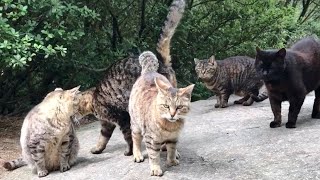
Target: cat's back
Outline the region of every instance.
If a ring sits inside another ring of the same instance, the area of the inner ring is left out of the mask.
[[[292,52],[303,57],[304,58],[303,60],[318,59],[319,62],[320,60],[320,42],[318,38],[316,37],[308,37],[304,38],[295,43],[289,50],[290,53],[290,51]]]
[[[151,100],[157,93],[157,89],[154,80],[156,77],[169,83],[170,83],[164,76],[156,72],[148,72],[150,73],[142,74],[133,85],[131,94],[130,99],[133,98],[137,99],[146,100],[144,101]]]
[[[128,104],[128,100],[130,95],[130,91],[134,83],[140,75],[141,71],[141,67],[139,64],[138,57],[129,57],[122,60],[116,62],[108,68],[105,75],[103,79],[97,86],[94,92],[94,96],[95,106],[103,106],[112,105],[116,106],[125,110]]]
[[[220,62],[218,61],[219,66],[220,66],[219,68],[223,69],[229,76],[230,78],[238,76],[236,75],[249,74],[255,74],[255,70],[254,65],[255,60],[254,59],[247,56],[232,56],[234,57],[229,57],[225,59],[220,61]]]

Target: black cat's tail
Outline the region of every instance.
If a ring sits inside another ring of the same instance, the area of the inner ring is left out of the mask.
[[[159,67],[159,63],[157,58],[155,54],[150,51],[144,51],[144,52],[140,54],[139,58],[139,62],[142,68],[141,74],[143,74],[151,72],[157,72],[157,71]]]
[[[260,102],[268,98],[268,92],[266,91],[264,91],[257,96],[252,94],[250,95],[252,99],[256,102]]]
[[[28,164],[21,158],[19,158],[11,161],[8,161],[4,162],[2,166],[6,169],[9,170],[13,170],[26,165]]]
[[[185,1],[183,0],[174,0],[171,5],[170,8],[168,15],[163,27],[162,28],[162,32],[158,41],[157,46],[157,55],[160,61],[162,61],[164,65],[168,67],[171,66],[170,45],[171,40],[178,25],[183,16],[184,11],[185,7]]]

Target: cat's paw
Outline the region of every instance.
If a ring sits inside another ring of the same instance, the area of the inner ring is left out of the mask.
[[[246,101],[241,104],[244,106],[250,106],[254,103],[252,102],[248,102]]]
[[[224,108],[228,107],[228,104],[226,103],[222,103],[224,104],[220,104],[222,105],[219,107]]]
[[[70,169],[70,165],[67,163],[63,163],[65,164],[60,164],[60,172],[64,172],[69,170]]]
[[[104,149],[100,149],[96,147],[94,147],[89,151],[93,154],[101,154]]]
[[[140,154],[138,155],[134,155],[134,162],[135,162],[139,163],[144,161],[144,157]]]
[[[213,106],[216,108],[219,108],[220,106],[221,105],[217,103]]]
[[[48,175],[48,170],[41,170],[39,171],[38,171],[37,175],[38,173],[38,177],[44,177]]]
[[[296,128],[296,123],[291,122],[287,122],[286,124],[286,128]]]
[[[126,150],[124,153],[125,156],[129,156],[133,155],[132,149],[130,150]]]
[[[178,150],[176,150],[176,159],[180,159],[181,157],[181,156]]]
[[[167,166],[170,166],[168,167],[173,166],[177,166],[179,164],[179,160],[175,159],[171,160],[169,160],[166,162]]]
[[[234,100],[234,104],[242,104],[244,102],[240,100],[236,100],[235,102]]]
[[[270,128],[276,128],[281,126],[281,122],[277,121],[272,121],[270,124]]]
[[[151,176],[162,176],[163,174],[162,170],[161,170],[160,166],[152,166],[151,171]]]

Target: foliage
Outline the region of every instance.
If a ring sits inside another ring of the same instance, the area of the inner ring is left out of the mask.
[[[132,54],[137,54],[144,50],[154,50],[165,18],[172,0],[142,0],[138,1],[130,0],[91,1],[79,0],[1,0],[0,6],[0,113],[9,113],[18,109],[22,110],[40,101],[47,92],[57,87],[69,88],[81,84],[83,89],[93,86],[102,78],[103,72],[111,63]],[[268,1],[246,0],[189,0],[184,17],[173,38],[171,50],[174,68],[176,69],[179,85],[184,86],[190,83],[196,83],[193,100],[203,99],[213,95],[197,80],[194,70],[193,57],[206,58],[214,54],[217,59],[223,59],[229,56],[240,55],[255,56],[255,45],[264,48],[277,48],[285,46],[304,36],[312,34],[320,35],[319,11],[320,7],[316,0],[303,1],[299,0],[272,0]]]

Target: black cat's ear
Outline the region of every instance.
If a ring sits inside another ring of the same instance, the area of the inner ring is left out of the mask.
[[[260,54],[262,50],[257,46],[256,47],[256,54]]]
[[[286,54],[286,50],[287,49],[283,48],[281,49],[277,52],[277,56],[283,59],[285,58]]]

